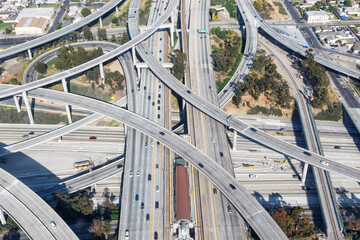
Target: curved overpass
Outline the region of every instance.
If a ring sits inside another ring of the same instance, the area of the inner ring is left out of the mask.
[[[100,47],[105,51],[109,52],[113,50],[118,47],[119,47],[119,45],[114,43],[102,41],[86,41],[88,42],[83,42],[73,43],[59,47],[56,48],[46,52],[42,54],[29,63],[27,67],[25,69],[23,73],[23,78],[22,76],[23,83],[26,83],[31,82],[35,80],[37,80],[33,78],[35,71],[35,65],[39,62],[47,63],[49,61],[53,58],[56,57],[60,48],[65,47],[73,46],[75,48],[79,47],[88,48],[95,48]]]
[[[235,93],[234,91],[236,82],[241,80],[245,80],[246,75],[248,74],[251,68],[252,64],[255,59],[255,56],[258,45],[258,33],[257,28],[254,21],[246,21],[246,16],[245,12],[248,12],[247,6],[245,5],[244,1],[237,0],[237,5],[245,24],[246,35],[246,39],[243,57],[236,71],[227,84],[221,91],[218,95],[220,107],[223,107],[231,100]]]
[[[309,151],[279,140],[270,135],[269,135],[262,131],[252,128],[247,124],[235,118],[218,108],[214,105],[209,103],[194,93],[181,83],[162,67],[143,44],[138,44],[137,49],[139,54],[148,65],[154,73],[159,78],[170,88],[179,94],[184,99],[195,107],[214,119],[232,128],[242,134],[258,142],[289,156],[326,170],[338,172],[338,173],[356,180],[360,179],[359,170],[345,166],[313,153],[309,152]],[[84,69],[78,69],[89,63],[86,63],[69,70],[41,80],[13,88],[9,88],[0,92],[0,98],[11,96],[18,93],[36,88],[64,78],[62,75],[67,76],[71,76],[80,72]],[[100,58],[107,59],[109,54],[116,55],[119,49],[120,49],[126,45],[127,47],[137,41],[147,33],[155,31],[156,29],[155,25],[159,26],[164,19],[169,16],[171,7],[168,7],[167,12],[167,16],[163,15],[158,22],[153,25],[153,27],[143,34],[138,35],[136,28],[135,38],[126,44],[118,48],[114,51],[91,61],[93,65]],[[320,163],[323,161],[329,163],[329,167]],[[136,19],[135,18],[130,18],[129,24]],[[170,5],[175,3],[172,0]],[[134,14],[134,9],[130,13]]]
[[[118,56],[124,53],[132,47],[136,46],[136,45],[145,40],[152,34],[170,17],[172,10],[176,4],[176,0],[170,0],[169,5],[167,9],[161,17],[151,26],[144,32],[135,38],[124,44],[120,46],[113,51],[109,53],[103,55],[97,58],[75,67],[51,76],[44,78],[40,80],[23,85],[18,86],[13,89],[9,89],[0,91],[0,98],[3,98],[34,89],[62,80],[62,79],[71,77],[99,65],[101,63],[105,62]],[[129,15],[134,14],[134,10],[129,9]]]
[[[306,162],[310,164],[329,171],[333,171],[345,176],[358,180],[360,179],[360,170],[343,165],[302,148],[293,145],[280,140],[260,130],[254,128],[242,121],[223,111],[214,105],[208,102],[194,93],[163,68],[151,54],[145,45],[142,43],[136,47],[138,53],[144,61],[158,78],[171,89],[181,96],[186,101],[207,115],[212,118],[257,142],[293,158]],[[136,27],[136,20],[131,19],[128,23],[129,25],[129,31],[131,36],[138,36],[138,31]],[[325,161],[329,165],[325,165],[320,162]]]
[[[293,43],[274,31],[261,17],[256,10],[250,0],[244,0],[247,6],[250,11],[245,11],[247,21],[256,21],[262,29],[265,32],[274,39],[288,48],[304,56],[305,56],[305,50],[299,45]],[[328,68],[344,74],[355,78],[360,79],[360,72],[354,70],[348,69],[336,63],[326,59],[317,54],[314,54],[314,59],[320,64]],[[244,12],[244,9],[239,10]],[[256,19],[253,17],[256,16]]]
[[[4,170],[0,168],[0,206],[15,220],[24,231],[30,239],[70,239],[68,240],[78,239],[77,237],[62,219],[51,207],[36,194],[20,181]],[[57,226],[56,228],[52,228],[50,224],[51,220],[55,222]]]
[[[153,122],[145,118],[114,105],[97,100],[73,94],[50,90],[36,89],[28,94],[36,93],[37,97],[80,107],[85,108],[98,113],[115,119],[147,135],[152,137],[183,157],[184,159],[188,161],[213,183],[234,205],[248,221],[256,231],[258,235],[261,239],[287,239],[281,230],[267,212],[247,190],[232,176],[218,164],[198,149],[177,135]]]
[[[107,4],[97,11],[95,13],[91,14],[80,21],[76,23],[70,25],[61,29],[45,35],[41,37],[35,39],[22,44],[17,45],[13,47],[0,51],[0,59],[8,57],[27,50],[44,44],[51,41],[59,38],[90,23],[99,18],[115,7],[119,4],[125,0],[113,0]]]

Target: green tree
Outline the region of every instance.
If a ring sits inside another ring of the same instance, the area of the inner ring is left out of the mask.
[[[90,233],[91,233],[96,237],[101,237],[103,232],[102,230],[101,221],[99,219],[95,219],[92,221],[92,225],[88,228],[90,229],[88,229]]]
[[[62,23],[61,23],[57,24],[58,25],[54,28],[57,30],[61,29],[62,27]]]
[[[187,58],[186,54],[182,52],[178,49],[174,50],[175,55],[173,61],[173,68],[172,66],[173,75],[179,80],[181,80],[183,78],[185,70],[187,59]]]
[[[121,90],[123,89],[123,85],[122,84],[125,79],[125,77],[118,71],[114,71],[116,72],[109,72],[105,74],[105,84],[108,84],[110,87],[111,88],[115,90]],[[115,87],[114,85],[115,83]]]
[[[213,8],[211,8],[209,9],[209,13],[212,21],[213,19],[214,21],[214,18],[217,14],[217,10]]]
[[[293,238],[300,239],[307,237],[313,236],[315,234],[314,229],[314,225],[311,220],[308,216],[304,214],[304,210],[300,207],[293,207],[288,214],[283,208],[280,209],[272,216],[279,226],[289,238]]]
[[[119,23],[119,19],[116,17],[115,16],[112,20],[112,23],[118,25]]]
[[[81,11],[82,16],[85,17],[86,17],[91,14],[91,10],[85,7],[85,9],[84,7]]]
[[[42,73],[40,74],[45,74],[47,71],[47,65],[42,62],[38,62],[35,68],[37,72]]]
[[[5,31],[6,34],[10,34],[12,32],[12,28],[10,27],[11,28],[6,28]]]
[[[122,45],[129,41],[130,39],[127,32],[124,32],[120,42],[121,44]]]
[[[91,200],[86,196],[79,194],[78,195],[74,197],[71,201],[71,207],[76,211],[81,213],[86,216],[87,215],[89,215],[93,213],[93,201]]]
[[[111,42],[116,43],[118,42],[118,40],[115,35],[112,35],[111,39],[110,40]]]
[[[102,230],[105,236],[105,239],[108,239],[109,234],[111,230],[111,225],[109,221],[106,221],[102,223]]]
[[[100,40],[105,40],[105,42],[108,38],[107,37],[107,33],[105,28],[98,28],[98,33],[97,31],[99,41]]]
[[[9,82],[11,85],[21,85],[21,83],[15,78],[11,78]]]
[[[345,0],[344,3],[345,6],[347,7],[351,7],[352,5],[352,0]]]
[[[85,25],[82,29],[83,34],[84,38],[88,40],[92,40],[93,39],[93,35],[91,31],[89,26],[87,25]]]

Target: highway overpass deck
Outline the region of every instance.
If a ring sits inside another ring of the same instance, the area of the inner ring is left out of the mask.
[[[80,21],[63,28],[30,41],[15,46],[4,50],[0,51],[0,59],[8,57],[27,50],[44,44],[51,41],[59,38],[88,24],[101,17],[105,14],[124,1],[125,0],[113,0],[108,3],[103,7],[94,13],[86,17]]]
[[[32,239],[78,239],[77,237],[62,219],[51,207],[36,194],[25,185],[3,169],[0,169],[0,191],[0,204],[10,216],[14,218],[19,225],[27,234]],[[51,227],[50,222],[54,221],[57,226],[56,228]]]
[[[51,100],[85,108],[113,118],[146,134],[159,141],[172,150],[179,154],[212,181],[215,186],[226,196],[248,221],[256,231],[259,237],[263,239],[287,239],[281,230],[266,211],[262,207],[231,175],[215,162],[185,140],[166,129],[147,119],[111,104],[77,95],[55,91],[49,97],[46,91],[40,91],[43,89],[33,90],[39,93],[39,98]],[[264,230],[258,226],[267,226]]]

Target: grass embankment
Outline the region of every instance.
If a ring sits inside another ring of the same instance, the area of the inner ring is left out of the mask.
[[[243,82],[238,82],[232,102],[239,110],[241,112],[246,111],[246,114],[259,114],[268,116],[271,115],[281,117],[284,113],[286,117],[292,116],[294,108],[294,101],[290,94],[289,87],[287,83],[283,80],[281,75],[277,72],[277,68],[271,56],[266,56],[264,51],[262,49],[261,51],[257,51],[255,60],[252,68],[247,77],[247,80]]]
[[[12,123],[27,124],[30,122],[26,110],[22,110],[20,111],[22,112],[18,113],[15,107],[0,106],[0,123]],[[35,123],[40,124],[57,124],[64,123],[68,124],[67,114],[55,113],[38,110],[34,110],[34,119]],[[85,116],[76,115],[72,114],[72,119],[74,122],[79,120],[83,118]]]
[[[226,8],[232,18],[237,18],[237,5],[235,1],[236,0],[211,0],[211,6],[221,5],[222,6]]]
[[[139,25],[146,25],[147,21],[150,11],[151,4],[151,0],[143,0],[141,4],[141,6],[139,12]]]
[[[236,71],[241,61],[243,55],[242,51],[243,47],[243,42],[241,37],[235,32],[231,30],[221,30],[219,27],[211,29],[211,35],[212,55],[216,81],[218,92],[220,92],[229,81],[233,75]]]

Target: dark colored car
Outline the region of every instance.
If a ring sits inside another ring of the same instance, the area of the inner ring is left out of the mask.
[[[141,209],[144,209],[144,202],[142,202],[141,205]]]
[[[92,136],[88,139],[92,140],[96,140],[98,138],[96,136]]]

